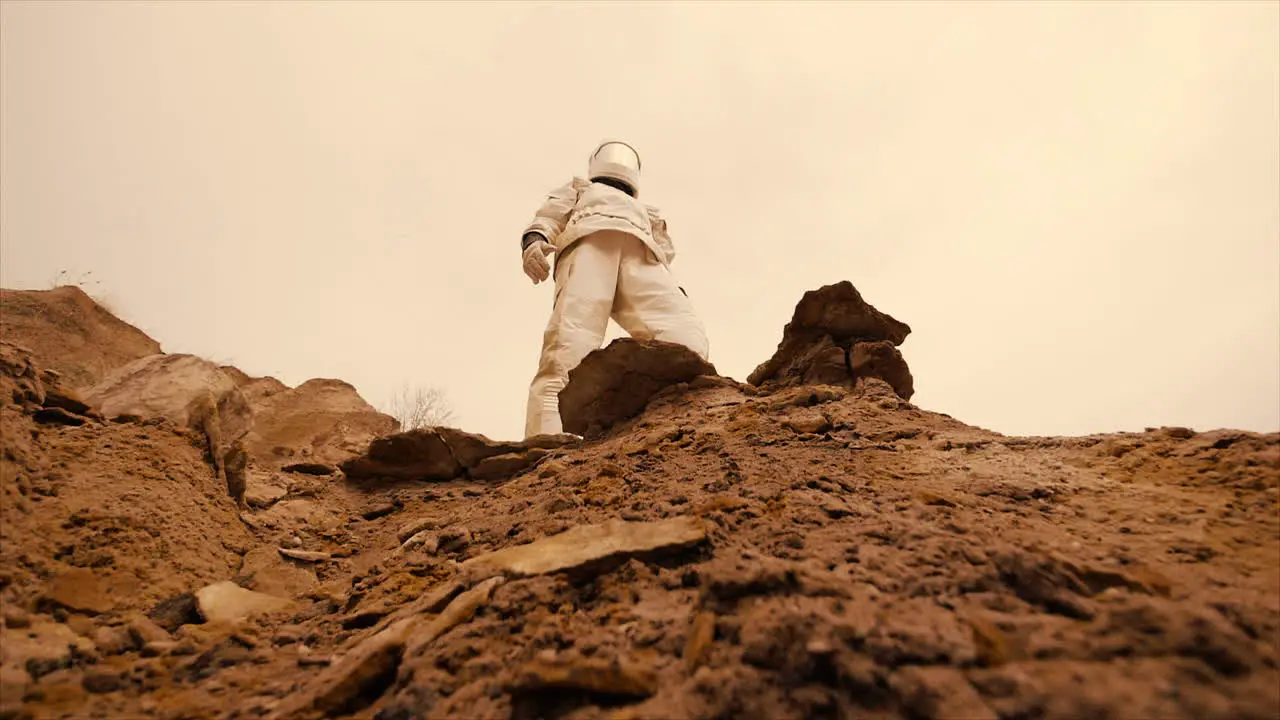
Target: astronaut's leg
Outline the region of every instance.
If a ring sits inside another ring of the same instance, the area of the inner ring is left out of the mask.
[[[640,339],[648,338],[681,344],[689,348],[704,359],[709,359],[709,341],[704,327],[687,296],[678,284],[668,267],[657,261],[639,239],[629,238],[621,248],[617,290],[614,299],[612,316],[631,336]]]
[[[568,374],[587,354],[601,346],[606,333],[618,280],[621,245],[618,237],[598,232],[579,240],[557,263],[555,270],[555,298],[551,316],[545,330],[538,370],[530,386],[527,409],[525,436],[561,433],[562,427],[558,405],[558,394],[567,382]]]

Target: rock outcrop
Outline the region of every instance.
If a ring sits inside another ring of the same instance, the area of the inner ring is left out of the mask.
[[[619,423],[638,415],[655,395],[670,386],[690,381],[699,376],[713,376],[717,374],[714,366],[684,346],[660,341],[618,338],[604,348],[588,354],[581,363],[570,371],[568,382],[559,395],[559,410],[565,431],[589,438],[597,438]]]
[[[66,387],[71,391],[82,390],[96,384],[112,371],[137,359],[161,353],[161,345],[137,328],[121,320],[97,303],[77,286],[63,286],[48,291],[0,289],[0,302],[4,340],[30,349],[45,368],[60,374]]]
[[[85,401],[107,417],[163,418],[176,425],[197,431],[205,439],[210,461],[227,486],[229,495],[240,502],[245,494],[247,455],[243,441],[253,424],[252,410],[233,380],[216,365],[196,356],[184,354],[150,355],[115,370],[85,393]]]
[[[341,468],[347,478],[356,481],[396,480],[446,481],[464,477],[476,480],[490,481],[508,478],[530,468],[553,450],[574,443],[576,439],[568,435],[541,435],[519,442],[496,442],[484,436],[450,428],[420,428],[376,439],[370,444],[366,453],[343,463]]]
[[[36,363],[33,351],[28,348],[0,339],[0,404],[8,402],[31,411],[42,411],[48,418],[50,413],[64,419],[63,424],[82,424],[86,417],[96,415],[78,392],[66,387],[60,373],[39,367]],[[79,418],[69,423],[65,420]]]
[[[897,346],[902,344],[911,330],[909,326],[881,312],[866,302],[850,282],[844,281],[805,293],[783,332],[783,338],[773,356],[749,375],[747,382],[757,386],[785,387],[799,385],[854,385],[860,378],[876,377],[886,381],[901,398],[909,400],[914,391],[912,376]]]

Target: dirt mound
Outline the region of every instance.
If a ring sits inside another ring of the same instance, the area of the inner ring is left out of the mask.
[[[70,389],[83,389],[95,384],[113,370],[139,358],[161,353],[160,345],[140,330],[116,317],[75,286],[63,286],[49,291],[24,291],[0,289],[0,335],[6,340],[31,349],[45,368],[61,373]]]
[[[35,400],[4,405],[4,493],[27,504],[12,531],[6,501],[4,601],[3,703],[15,716],[280,717],[595,719],[766,717],[967,718],[1274,718],[1280,710],[1280,486],[1280,435],[1161,427],[1138,433],[1065,438],[1006,437],[918,408],[887,378],[836,373],[834,384],[805,384],[798,360],[829,341],[854,366],[860,344],[900,344],[904,329],[860,308],[851,287],[807,296],[759,387],[714,377],[669,377],[646,391],[638,416],[617,419],[599,439],[538,449],[446,429],[388,436],[328,475],[279,470],[279,494],[236,516],[184,431],[165,425],[42,425]],[[468,469],[511,454],[527,463],[506,480],[476,479]],[[637,366],[601,362],[586,376],[611,388]],[[16,361],[8,399],[42,372]],[[449,465],[449,473],[393,472],[431,462]],[[385,464],[359,479],[361,461]],[[896,357],[868,351],[882,369]]]
[[[378,411],[361,397],[353,386],[343,381],[330,379],[312,379],[292,389],[272,378],[249,378],[241,373],[243,380],[239,383],[252,408],[256,423],[246,439],[250,454],[261,463],[282,466],[301,463],[315,463],[335,466],[363,452],[372,440],[396,431],[398,424],[394,418]]]

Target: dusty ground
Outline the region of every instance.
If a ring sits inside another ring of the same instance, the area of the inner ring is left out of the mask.
[[[414,718],[1273,718],[1280,714],[1280,435],[1162,428],[1143,433],[1069,438],[1007,438],[913,406],[876,379],[851,387],[806,385],[767,392],[723,380],[675,386],[606,437],[554,451],[528,471],[501,482],[356,484],[336,475],[276,474],[283,491],[242,510],[221,492],[190,433],[162,423],[40,424],[29,406],[3,405],[1,584],[6,662],[0,717],[233,718],[326,715],[399,720]],[[201,621],[185,594],[222,580],[294,602],[235,625]],[[518,546],[533,554],[558,535],[613,521],[640,523],[667,519],[699,537],[671,536],[670,525],[617,525],[544,552],[522,568],[489,553]],[[286,559],[278,548],[322,554]]]

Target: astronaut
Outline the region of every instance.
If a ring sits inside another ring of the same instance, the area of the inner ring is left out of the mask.
[[[710,358],[707,334],[691,303],[669,268],[676,254],[666,225],[657,208],[639,201],[641,163],[637,151],[622,141],[606,141],[597,147],[588,160],[587,180],[577,177],[551,192],[521,235],[523,269],[535,285],[553,276],[555,289],[553,309],[544,333],[539,366],[529,390],[525,437],[563,432],[557,397],[567,381],[569,373],[588,353],[601,347],[610,317],[633,338],[658,340],[682,344],[706,360]],[[547,257],[555,253],[554,271]]]

